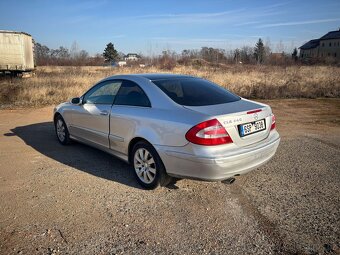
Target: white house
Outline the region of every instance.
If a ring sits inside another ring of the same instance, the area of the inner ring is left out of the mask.
[[[138,54],[134,53],[129,53],[125,56],[125,60],[128,61],[136,61],[140,59],[141,58]]]
[[[118,63],[118,67],[119,65],[121,67],[126,65],[127,64],[126,61],[118,61],[117,65]]]

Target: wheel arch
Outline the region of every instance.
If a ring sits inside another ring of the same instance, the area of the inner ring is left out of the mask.
[[[63,115],[62,117],[61,113],[57,112],[55,112],[53,118],[53,122],[55,123],[58,116],[61,116],[63,119]]]
[[[149,144],[154,147],[149,141],[142,137],[134,137],[130,142],[128,146],[128,159],[129,163],[132,163],[133,157],[132,152],[134,147],[138,142],[143,141]]]

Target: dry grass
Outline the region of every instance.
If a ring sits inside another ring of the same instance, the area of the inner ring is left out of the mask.
[[[286,98],[293,98],[340,97],[340,67],[316,66],[296,66],[286,67],[260,66],[238,66],[234,65],[221,68],[204,67],[199,69],[191,67],[179,66],[174,68],[171,72],[181,74],[187,74],[209,79],[239,95],[246,98],[259,98],[263,99]],[[155,67],[139,68],[83,67],[39,67],[36,72],[36,76],[31,78],[23,79],[2,79],[0,82],[0,106],[4,107],[37,106],[56,104],[80,95],[96,82],[105,77],[116,74],[139,73],[154,73],[165,72]]]

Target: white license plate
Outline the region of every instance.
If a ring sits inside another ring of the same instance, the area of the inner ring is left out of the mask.
[[[264,118],[263,120],[260,120],[244,124],[240,125],[239,126],[239,132],[241,137],[242,137],[258,132],[266,129],[265,122]]]

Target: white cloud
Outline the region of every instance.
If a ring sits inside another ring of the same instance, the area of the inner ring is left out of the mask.
[[[226,23],[239,25],[256,24],[260,23],[259,18],[278,15],[283,13],[280,7],[288,3],[282,3],[266,6],[262,6],[251,9],[247,8],[242,8],[220,12],[194,13],[167,14],[141,15],[143,16],[128,17],[135,19],[146,22],[154,24],[196,24],[219,23]]]
[[[326,19],[308,20],[303,21],[285,22],[280,23],[266,24],[257,26],[257,28],[265,28],[272,27],[289,26],[302,25],[309,24],[326,23],[330,22],[339,21],[340,19],[338,18],[334,18],[332,19]]]
[[[189,23],[207,23],[205,22],[213,23],[226,21],[227,17],[233,17],[233,15],[236,15],[241,13],[245,10],[243,9],[237,9],[235,10],[226,11],[222,12],[202,13],[192,13],[172,14],[150,15],[139,16],[135,17],[135,18],[149,22],[160,24],[168,24]]]

